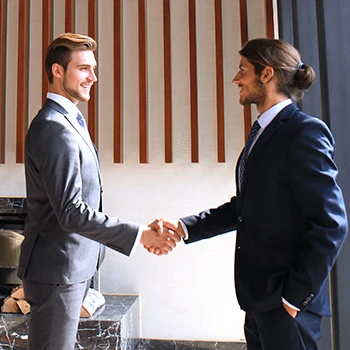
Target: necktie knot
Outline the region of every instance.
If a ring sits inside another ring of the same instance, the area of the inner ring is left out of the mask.
[[[247,139],[244,149],[243,149],[241,158],[239,166],[239,183],[240,189],[242,188],[243,178],[244,175],[246,162],[249,154],[249,152],[255,139],[258,132],[261,127],[258,121],[256,120],[253,124],[248,136]]]
[[[86,127],[84,119],[80,112],[79,111],[76,117],[79,124],[83,129],[86,129]]]

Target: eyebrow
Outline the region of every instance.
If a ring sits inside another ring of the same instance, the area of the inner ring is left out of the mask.
[[[78,67],[91,67],[95,69],[96,67],[97,69],[97,65],[93,65],[86,63],[82,63],[84,64],[79,64]]]

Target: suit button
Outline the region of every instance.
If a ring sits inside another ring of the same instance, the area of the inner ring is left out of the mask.
[[[307,306],[308,304],[305,300],[303,303],[303,306]]]
[[[243,220],[242,216],[238,216],[238,220],[241,224],[243,221]]]

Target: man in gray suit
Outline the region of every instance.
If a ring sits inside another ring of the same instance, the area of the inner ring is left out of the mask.
[[[102,261],[104,245],[126,255],[130,255],[140,241],[145,247],[156,246],[166,255],[180,239],[177,235],[160,235],[149,227],[117,218],[108,216],[102,212],[102,182],[97,151],[91,140],[83,118],[77,106],[78,101],[88,101],[90,97],[90,89],[97,79],[95,74],[96,64],[94,53],[96,42],[89,37],[76,34],[66,33],[55,39],[48,47],[45,64],[49,82],[49,91],[44,105],[32,122],[27,134],[25,146],[25,167],[28,213],[24,231],[25,237],[21,250],[18,274],[22,280],[27,300],[31,307],[28,350],[70,350],[74,348],[81,306],[92,277]]]

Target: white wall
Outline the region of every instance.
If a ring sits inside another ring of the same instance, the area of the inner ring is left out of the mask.
[[[99,145],[104,182],[104,207],[108,214],[146,224],[161,215],[176,218],[219,205],[228,200],[235,192],[234,173],[235,163],[243,144],[243,109],[238,103],[238,89],[230,83],[238,68],[240,41],[239,0],[223,0],[223,29],[226,147],[226,163],[216,163],[216,116],[214,16],[214,0],[197,0],[198,97],[199,101],[199,163],[193,164],[190,160],[188,17],[187,0],[171,0],[171,15],[173,122],[173,164],[164,164],[163,119],[163,87],[162,0],[147,0],[147,7],[149,154],[149,164],[139,164],[138,158],[138,88],[137,23],[137,0],[123,0],[123,68],[124,164],[113,164],[113,62],[111,41],[113,0],[99,1],[99,92]],[[101,290],[106,293],[139,294],[141,299],[142,335],[147,338],[218,340],[243,340],[243,313],[237,304],[234,283],[234,256],[235,234],[230,233],[212,239],[186,246],[183,242],[169,256],[159,257],[152,256],[140,246],[134,255],[128,258],[109,249],[100,276]],[[17,54],[17,1],[8,1],[6,119],[6,164],[0,165],[0,196],[25,196],[23,164],[15,164],[15,137]],[[31,1],[31,9],[30,86],[29,111],[31,120],[41,106],[41,19],[41,1]],[[54,0],[55,17],[54,36],[64,32],[64,0]],[[78,0],[77,5],[77,31],[86,34],[87,0]],[[263,28],[263,13],[259,12],[254,24]],[[86,112],[86,104],[79,107]]]

